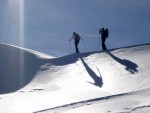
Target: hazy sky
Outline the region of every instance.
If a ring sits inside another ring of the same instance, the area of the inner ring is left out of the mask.
[[[75,52],[73,41],[69,47],[69,41],[74,31],[80,34],[84,40],[84,44],[81,42],[79,47],[81,52],[94,51],[98,51],[99,38],[98,29],[104,27],[108,28],[110,32],[109,39],[108,37],[106,44],[109,49],[144,43],[150,43],[150,0],[24,0],[24,39],[21,39],[19,34],[20,30],[20,13],[19,0],[0,0],[0,43],[6,43],[21,46],[43,52],[52,55],[56,56],[60,56],[68,54]],[[24,45],[20,44],[21,40],[24,40]]]

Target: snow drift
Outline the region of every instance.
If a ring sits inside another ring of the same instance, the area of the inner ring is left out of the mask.
[[[32,54],[34,53],[30,51],[29,50],[9,45],[4,44],[0,44],[0,94],[3,93],[8,93],[16,91],[23,87],[31,81],[34,77],[40,68],[41,65],[45,63],[45,60],[41,58],[37,57],[40,55],[36,54]]]
[[[80,112],[84,110],[86,113],[91,112],[95,113],[97,111],[105,113],[122,109],[126,111],[131,111],[135,109],[143,109],[142,105],[149,109],[150,104],[148,101],[150,93],[149,89],[150,85],[149,80],[150,82],[150,65],[149,61],[150,55],[150,44],[146,44],[122,48],[115,49],[107,51],[94,52],[75,54],[64,56],[57,58],[45,55],[36,51],[26,49],[4,44],[0,44],[0,49],[0,93],[5,95],[1,95],[1,100],[0,107],[2,107],[1,112],[5,113],[9,112],[13,112],[17,113],[22,112],[26,113],[35,112],[46,112],[50,113],[57,112]],[[138,95],[143,95],[143,98],[135,99]],[[123,102],[123,98],[126,98],[125,104],[121,105],[121,102]],[[123,109],[126,107],[132,109]],[[114,102],[117,106],[113,106]],[[110,108],[105,106],[111,106]],[[72,109],[77,108],[79,109]]]

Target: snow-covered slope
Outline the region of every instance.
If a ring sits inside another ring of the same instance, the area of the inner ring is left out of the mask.
[[[45,63],[45,60],[43,59],[50,58],[50,56],[47,56],[41,53],[31,50],[14,46],[10,45],[2,44],[0,44],[0,93],[9,93],[17,90],[23,87],[27,84],[33,79],[36,74],[36,73],[39,69],[41,65]]]
[[[51,57],[35,51],[8,45],[2,44],[0,46],[0,69],[1,67],[0,76],[0,107],[2,108],[0,111],[3,113],[13,112],[18,113],[42,112],[55,113],[59,112],[76,113],[109,113],[131,113],[129,112],[137,113],[141,113],[141,111],[144,113],[150,112],[150,102],[148,101],[150,98],[150,82],[150,65],[149,61],[150,55],[150,44],[147,44],[123,48],[116,49],[108,51],[74,54],[57,58]]]

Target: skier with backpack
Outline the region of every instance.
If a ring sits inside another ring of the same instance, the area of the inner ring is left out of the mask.
[[[107,49],[105,44],[106,38],[108,38],[109,33],[108,29],[101,28],[103,29],[99,29],[99,33],[101,34],[102,45],[102,49],[104,50],[108,50]]]
[[[79,53],[78,45],[80,41],[80,38],[83,42],[83,40],[80,36],[80,35],[75,32],[74,31],[72,37],[69,41],[69,42],[73,39],[74,39],[75,49],[76,49],[76,53]]]

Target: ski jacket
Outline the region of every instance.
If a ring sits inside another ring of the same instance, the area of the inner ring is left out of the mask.
[[[71,39],[70,40],[74,39],[75,41],[79,41],[81,37],[79,37],[81,36],[77,34],[73,34]]]

